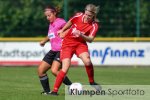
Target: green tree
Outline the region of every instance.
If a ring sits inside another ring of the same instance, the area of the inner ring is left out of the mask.
[[[16,1],[10,0],[1,0],[0,3],[0,36],[7,37],[19,37],[24,36],[22,37],[35,36],[41,36],[46,34],[48,30],[48,24],[49,24],[44,16],[44,12],[43,14],[44,8],[48,5],[53,5],[53,2],[50,0],[14,0]]]
[[[149,30],[150,24],[150,19],[149,21],[150,17],[150,12],[149,14],[150,6],[150,0],[141,0],[140,8],[141,6],[140,11],[141,11],[140,14],[140,22],[141,28],[140,26],[141,30],[141,36],[143,37],[147,36],[145,37],[150,37],[150,28]]]
[[[49,24],[44,16],[43,12],[45,7],[48,5],[52,5],[60,7],[61,9],[60,17],[63,17],[64,9],[63,10],[64,5],[63,4],[64,0],[12,0],[0,0],[0,36],[3,37],[27,37],[34,36],[38,37],[40,36],[44,36],[47,34],[48,24]],[[100,28],[98,32],[97,36],[106,37],[136,37],[136,10],[137,12],[136,5],[136,0],[67,0],[68,4],[67,11],[68,15],[68,19],[72,16],[77,12],[84,12],[84,8],[88,3],[92,3],[96,5],[100,5],[100,13],[96,16],[99,20]],[[150,23],[150,19],[149,21],[150,15],[149,11],[150,7],[150,0],[140,0],[140,36],[145,37],[149,37],[150,35],[150,29],[149,31]]]
[[[100,21],[100,28],[98,32],[98,36],[107,37],[136,37],[136,15],[137,11],[136,4],[136,0],[85,0],[68,0],[69,2],[69,11],[69,16],[78,11],[84,11],[85,4],[92,3],[96,5],[100,5],[100,13],[98,14],[98,18]],[[150,31],[148,27],[150,27],[150,23],[149,19],[150,15],[149,11],[150,7],[150,0],[140,0],[140,25],[141,36],[145,36],[146,37],[150,36]]]

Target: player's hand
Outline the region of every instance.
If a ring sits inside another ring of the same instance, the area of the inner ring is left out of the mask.
[[[45,43],[44,41],[40,41],[39,45],[40,43],[40,46],[44,47]]]
[[[63,39],[67,34],[69,31],[69,29],[68,29],[63,32],[59,34],[59,37]]]
[[[60,30],[57,32],[60,38],[64,38],[68,32],[69,30],[68,29],[64,31],[62,30]]]
[[[61,34],[64,32],[62,31],[64,30],[61,30],[57,31],[57,32],[60,37],[60,33]]]
[[[63,39],[65,36],[65,34],[64,33],[60,33],[59,36],[59,37]]]
[[[73,33],[75,37],[80,37],[81,33],[79,30],[74,29],[72,32]]]

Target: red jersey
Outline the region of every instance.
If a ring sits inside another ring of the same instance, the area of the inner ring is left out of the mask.
[[[78,30],[83,34],[87,36],[94,36],[95,38],[96,34],[96,33],[98,29],[98,24],[94,21],[93,21],[89,23],[85,23],[83,22],[84,14],[82,13],[80,13],[76,15],[71,18],[70,20],[72,23],[72,25],[68,33],[65,37],[63,41],[63,44],[67,45],[71,45],[71,46],[75,44],[80,42],[81,43],[86,43],[86,41],[81,37],[75,37],[72,32],[73,32],[74,29],[77,29]]]

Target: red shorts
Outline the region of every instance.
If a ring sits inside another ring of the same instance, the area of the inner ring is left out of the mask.
[[[74,53],[75,54],[76,54],[78,58],[80,54],[84,52],[88,52],[88,48],[87,44],[83,43],[78,43],[77,45],[73,46],[68,46],[70,45],[66,46],[62,46],[62,48],[60,52],[60,59],[62,60],[66,58],[70,58],[71,59]]]

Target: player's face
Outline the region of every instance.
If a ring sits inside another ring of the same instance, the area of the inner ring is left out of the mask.
[[[56,17],[56,13],[51,12],[50,10],[46,10],[44,13],[48,21],[53,22],[54,21]]]
[[[85,10],[84,16],[85,14],[84,20],[88,22],[92,21],[94,16],[95,15],[91,12],[87,10]]]

